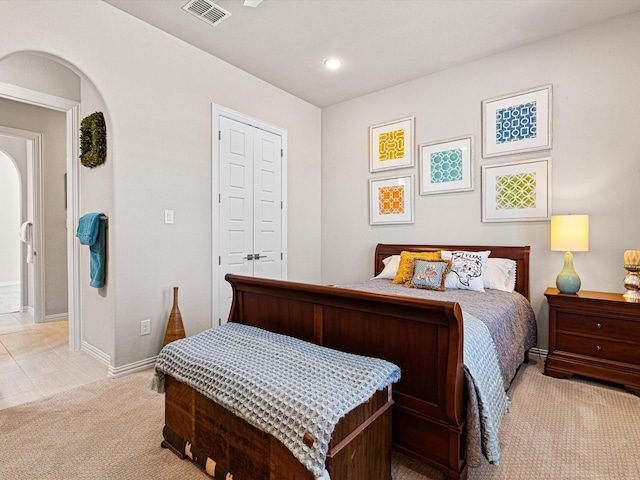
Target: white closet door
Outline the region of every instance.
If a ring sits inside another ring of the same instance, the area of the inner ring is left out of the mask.
[[[226,117],[221,116],[219,139],[220,158],[219,169],[219,225],[213,235],[219,235],[220,250],[218,276],[218,317],[221,323],[226,322],[232,302],[232,289],[224,278],[227,273],[270,278],[283,278],[283,264],[282,172],[282,137],[278,135]]]
[[[282,138],[278,135],[256,128],[254,132],[254,272],[255,277],[282,279],[282,190],[281,186],[282,170],[281,154],[282,144]]]
[[[221,320],[225,322],[229,313],[232,300],[232,289],[223,277],[228,273],[244,275],[253,275],[253,260],[248,260],[248,254],[253,254],[253,218],[254,196],[253,191],[254,153],[253,128],[247,125],[221,116],[220,121],[220,218],[219,232],[220,244],[220,268],[219,295]]]

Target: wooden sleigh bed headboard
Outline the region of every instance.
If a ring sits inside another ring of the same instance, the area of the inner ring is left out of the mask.
[[[402,379],[394,386],[393,443],[395,449],[427,463],[444,472],[452,479],[467,479],[467,465],[465,455],[465,387],[463,367],[463,334],[462,311],[458,303],[379,294],[334,287],[240,276],[228,274],[226,278],[233,288],[233,300],[229,321],[242,323],[347,352],[386,359],[398,365],[402,371]],[[375,254],[375,274],[382,270],[384,258],[402,251],[463,250],[492,250],[491,257],[511,258],[517,262],[517,291],[529,298],[529,247],[402,245],[388,245],[378,244]]]
[[[516,261],[516,283],[515,290],[528,299],[530,299],[529,284],[529,267],[530,247],[498,246],[438,246],[390,244],[378,244],[375,249],[374,270],[374,275],[378,275],[384,268],[383,260],[392,255],[398,255],[403,251],[422,252],[446,250],[482,251],[491,250],[491,258],[507,258]]]

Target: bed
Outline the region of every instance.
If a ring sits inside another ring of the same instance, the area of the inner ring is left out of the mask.
[[[451,479],[466,479],[468,470],[467,440],[478,426],[473,414],[473,398],[467,386],[467,373],[463,362],[465,323],[463,308],[472,309],[460,291],[456,301],[366,291],[366,286],[326,286],[240,276],[228,274],[226,278],[234,291],[229,321],[289,336],[341,351],[389,360],[401,368],[401,380],[393,387],[392,441],[394,449],[429,464],[442,471]],[[529,247],[378,244],[375,251],[373,272],[377,275],[383,271],[386,259],[403,251],[426,252],[445,250],[462,250],[472,252],[491,250],[491,257],[511,259],[516,262],[515,297],[529,299]],[[523,320],[528,326],[527,339],[508,342],[511,364],[519,365],[525,360],[527,350],[535,345],[535,319],[529,304],[529,312]],[[167,399],[165,417],[167,422],[179,417],[179,422],[195,424],[200,421],[194,414],[190,419]],[[513,370],[505,381],[505,388],[515,375]],[[192,391],[177,396],[191,396]]]

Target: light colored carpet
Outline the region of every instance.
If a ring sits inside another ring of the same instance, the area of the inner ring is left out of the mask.
[[[160,448],[164,397],[146,388],[151,372],[146,371],[118,379],[108,379],[55,395],[47,399],[0,411],[0,478],[16,480],[49,479],[107,479],[111,480],[170,479],[202,479],[209,478],[191,462],[180,460],[167,450]],[[640,399],[618,387],[582,380],[557,380],[541,375],[541,362],[522,367],[509,393],[514,403],[501,428],[502,460],[499,466],[486,465],[469,471],[469,480],[502,479],[561,479],[636,480],[640,471]],[[442,480],[444,475],[409,458],[394,453],[393,480]]]

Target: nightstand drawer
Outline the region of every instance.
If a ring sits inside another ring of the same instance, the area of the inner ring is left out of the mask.
[[[623,340],[640,342],[640,323],[636,321],[629,321],[614,319],[598,316],[583,315],[564,312],[558,312],[556,327],[558,331],[580,333]]]
[[[556,349],[560,351],[564,351],[593,357],[625,363],[637,364],[640,357],[640,345],[636,345],[629,343],[624,343],[607,340],[600,338],[593,338],[567,334],[562,333],[558,333],[556,339]]]

